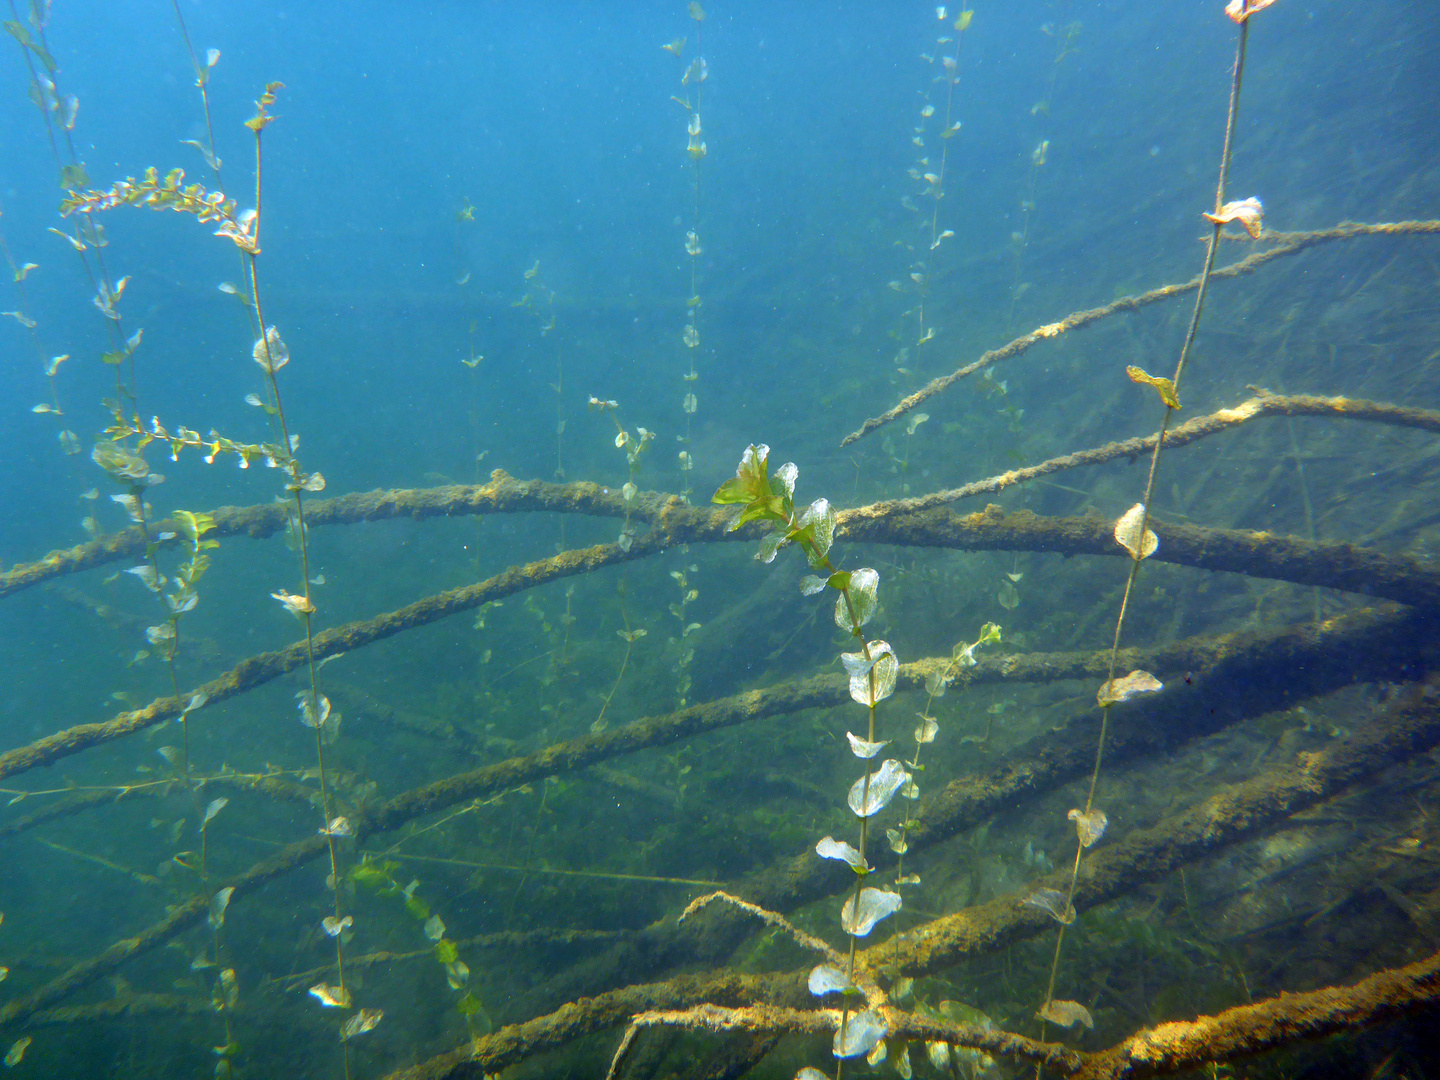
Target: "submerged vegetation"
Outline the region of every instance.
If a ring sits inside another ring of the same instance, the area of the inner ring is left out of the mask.
[[[407,291],[404,256],[369,279],[357,253],[402,252],[378,203],[350,247],[343,173],[304,176],[316,72],[267,82],[237,121],[220,48],[197,53],[180,3],[169,6],[200,101],[187,145],[211,173],[202,184],[170,161],[84,162],[78,77],[94,59],[51,40],[69,13],[36,2],[4,23],[61,188],[0,221],[15,297],[6,328],[33,358],[36,475],[18,476],[0,586],[11,671],[0,752],[0,1042],[7,1070],[32,1075],[437,1077],[554,1075],[975,1076],[1294,1075],[1309,1066],[1400,1077],[1440,1067],[1410,1015],[1435,1004],[1440,695],[1435,683],[1437,392],[1434,167],[1381,159],[1345,190],[1296,191],[1288,172],[1345,157],[1330,127],[1374,122],[1367,94],[1305,131],[1288,131],[1290,73],[1314,27],[1275,0],[1212,0],[1184,69],[1225,101],[1217,41],[1233,33],[1227,108],[1175,114],[1175,145],[1081,147],[1073,117],[1094,118],[1089,55],[1142,41],[1072,0],[1053,0],[1023,61],[1007,56],[1014,14],[928,6],[904,29],[858,28],[919,55],[918,73],[860,90],[895,154],[871,175],[830,160],[781,198],[783,230],[747,241],[746,184],[832,128],[817,95],[801,127],[741,137],[760,112],[732,16],[691,2],[645,35],[666,181],[623,205],[646,230],[613,224],[600,257],[577,223],[496,254],[511,199],[584,177],[463,174],[444,214],[456,254],[446,285]],[[829,495],[797,504],[798,466],[772,467],[763,437],[783,442]],[[405,203],[443,204],[393,142]],[[337,303],[315,284],[330,257],[357,261]],[[993,145],[1020,95],[1027,99],[1003,169]],[[196,300],[213,249],[240,269]],[[235,134],[249,150],[249,180],[219,156]],[[1359,19],[1369,55],[1395,47],[1371,18]],[[514,150],[521,128],[465,136]],[[1185,160],[1124,189],[1145,160]],[[783,549],[805,556],[797,590]],[[629,106],[606,139],[631,138]],[[1017,91],[994,71],[1025,64]]]

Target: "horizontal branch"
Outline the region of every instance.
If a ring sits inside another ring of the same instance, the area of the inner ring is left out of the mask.
[[[1393,426],[1440,432],[1440,412],[1349,398],[1308,395],[1278,395],[1264,391],[1236,406],[1185,421],[1166,432],[1164,447],[1177,448],[1209,436],[1226,432],[1254,419],[1278,416],[1305,416],[1377,422]],[[1050,459],[1035,465],[1019,468],[955,488],[906,499],[884,501],[859,509],[856,513],[876,516],[927,509],[983,494],[993,494],[1013,486],[1070,469],[1125,459],[1132,461],[1154,450],[1158,436],[1151,435],[1114,442]]]
[[[1429,664],[1437,632],[1433,619],[1411,609],[1352,612],[1316,626],[1308,623],[1274,631],[1192,639],[1157,648],[1121,650],[1120,664],[1160,674],[1169,684],[1166,690],[1132,709],[1125,722],[1110,732],[1106,757],[1117,765],[1173,752],[1189,741],[1359,682],[1398,682],[1412,679]],[[1035,799],[1091,772],[1099,726],[1096,710],[1083,707],[1063,725],[1017,747],[999,759],[924,795],[906,838],[916,854],[980,824],[989,817]],[[627,982],[655,978],[686,965],[723,962],[753,930],[750,921],[723,908],[711,909],[679,927],[670,919],[658,920],[612,947],[509,999],[512,1016],[535,1015]],[[809,843],[798,854],[746,874],[726,888],[766,908],[787,912],[853,886],[853,874],[842,862],[818,859]],[[970,673],[971,684],[1092,678],[1097,687],[1108,672],[1109,650],[1086,653],[1011,655],[983,659]],[[946,661],[927,660],[901,666],[896,689],[910,689]],[[870,856],[882,874],[894,866],[894,856],[883,845]],[[843,676],[833,676],[836,702],[849,700]]]
[[[1073,901],[1079,912],[1122,896],[1144,882],[1155,880],[1194,860],[1231,845],[1332,796],[1362,778],[1440,744],[1440,685],[1429,682],[1415,685],[1388,705],[1377,707],[1371,718],[1319,751],[1302,756],[1298,764],[1277,766],[1244,782],[1222,787],[1201,803],[1099,849],[1087,858]],[[918,929],[861,951],[859,961],[870,967],[917,977],[950,968],[967,957],[992,950],[1050,927],[1050,917],[1036,907],[1023,905],[1013,895],[936,919]],[[1031,884],[1027,893],[1038,887],[1066,887],[1071,876],[1068,867]]]
[[[1404,967],[1381,970],[1352,985],[1284,995],[1188,1021],[1171,1022],[1144,1029],[1109,1050],[1088,1056],[1075,1075],[1082,1080],[1129,1080],[1172,1073],[1255,1055],[1295,1041],[1310,1040],[1395,1019],[1409,1012],[1440,1003],[1440,952]]]
[[[613,544],[570,551],[543,560],[512,567],[485,581],[436,594],[394,611],[322,631],[313,637],[313,660],[344,653],[541,584],[655,554],[665,547],[660,537],[653,532],[634,541],[628,552]],[[88,748],[135,733],[178,716],[199,694],[207,707],[265,684],[307,664],[310,655],[304,640],[284,649],[254,655],[226,672],[184,694],[157,698],[143,708],[121,712],[108,721],[77,725],[0,754],[0,779],[40,766],[47,766]]]
[[[1180,865],[1244,840],[1327,798],[1365,776],[1440,743],[1440,693],[1434,684],[1416,685],[1347,736],[1294,765],[1281,765],[1242,783],[1225,787],[1200,803],[1093,854],[1075,899],[1081,911],[1112,899],[1140,883],[1167,875]],[[680,976],[668,982],[627,986],[572,1001],[547,1014],[507,1026],[489,1036],[391,1075],[390,1080],[474,1080],[535,1054],[622,1023],[645,1010],[688,1010],[706,1004],[724,1009],[756,1007],[795,1009],[805,984],[806,971],[751,977],[729,972]],[[1011,895],[934,920],[916,930],[896,935],[859,953],[860,969],[870,976],[933,975],[972,957],[1049,929],[1050,919]],[[1063,1050],[1050,1067],[1068,1074],[1093,1066],[1095,1080],[1131,1075],[1100,1055],[1076,1055]],[[1058,1051],[1055,1046],[1010,1042],[1001,1052]],[[1132,1069],[1138,1048],[1131,1040],[1120,1047],[1129,1056],[1119,1064]],[[1410,983],[1429,993],[1433,976],[1427,969]],[[1187,1037],[1176,1043],[1202,1053],[1201,1039]],[[823,1011],[804,1021],[825,1031]],[[1031,885],[1059,884],[1066,871]],[[1001,1032],[997,1038],[1020,1039]]]
[[[843,448],[907,413],[969,375],[1021,354],[1037,343],[1092,324],[1112,315],[1131,311],[1192,292],[1199,287],[1201,275],[1184,282],[1165,285],[1141,294],[1121,297],[1101,307],[1074,312],[1057,322],[1044,325],[1001,346],[983,353],[978,359],[945,376],[938,377],[885,412],[865,420],[860,427],[843,438],[838,446]],[[1265,239],[1274,241],[1276,246],[1257,252],[1229,266],[1213,270],[1208,274],[1211,280],[1241,276],[1281,257],[1292,255],[1327,241],[1365,236],[1387,235],[1440,234],[1440,219],[1373,224],[1343,223],[1330,229],[1307,232],[1265,234]]]

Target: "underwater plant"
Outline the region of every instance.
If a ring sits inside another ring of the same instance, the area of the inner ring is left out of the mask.
[[[686,63],[680,80],[686,96],[672,95],[671,99],[681,106],[686,113],[687,153],[690,164],[690,182],[689,219],[684,240],[689,289],[685,302],[685,321],[681,336],[688,366],[682,376],[686,389],[682,398],[683,434],[676,435],[681,448],[678,454],[681,496],[689,503],[693,489],[691,474],[695,464],[693,453],[693,420],[698,408],[698,399],[694,391],[699,376],[695,358],[701,344],[700,329],[701,299],[698,262],[703,250],[701,239],[701,165],[708,152],[702,126],[703,85],[710,75],[703,48],[703,31],[706,15],[700,0],[690,0],[686,9],[694,25],[695,53]],[[681,37],[661,46],[673,56],[685,62],[687,38]],[[689,97],[693,88],[694,100]]]
[[[1180,410],[1179,389],[1202,316],[1208,285],[1224,225],[1238,221],[1252,240],[1262,232],[1262,206],[1258,198],[1226,202],[1226,191],[1244,71],[1250,14],[1269,6],[1274,0],[1235,0],[1224,12],[1238,27],[1223,145],[1221,150],[1213,211],[1202,213],[1211,226],[1193,308],[1172,376],[1156,377],[1133,365],[1125,368],[1130,381],[1153,388],[1165,409],[1151,455],[1142,498],[1116,521],[1113,532],[1115,542],[1126,551],[1128,570],[1116,617],[1106,679],[1095,695],[1101,715],[1094,765],[1083,807],[1070,809],[1066,817],[1075,824],[1077,844],[1066,894],[1043,888],[1022,902],[1046,910],[1059,924],[1044,1001],[1038,1011],[1043,1039],[1045,1024],[1095,1026],[1087,1009],[1076,1001],[1055,1000],[1055,989],[1066,927],[1075,921],[1074,900],[1085,852],[1104,836],[1109,818],[1095,803],[1113,706],[1163,690],[1163,683],[1148,671],[1136,670],[1117,678],[1121,640],[1141,565],[1158,550],[1159,539],[1148,525],[1162,451],[1172,418]]]
[[[797,513],[793,496],[799,468],[787,462],[771,475],[768,468],[769,446],[751,444],[741,458],[735,477],[725,482],[711,498],[717,505],[740,505],[740,512],[729,526],[731,531],[757,520],[771,529],[761,541],[756,560],[769,564],[781,548],[792,543],[802,548],[813,574],[804,576],[800,588],[807,597],[831,590],[838,593],[834,609],[834,624],[858,642],[859,652],[841,654],[852,700],[867,710],[866,736],[845,733],[853,755],[864,763],[864,774],[851,786],[846,802],[858,822],[858,847],[826,835],[816,846],[817,855],[847,863],[856,875],[855,891],[841,908],[840,925],[850,940],[846,970],[823,964],[811,971],[808,985],[815,996],[842,993],[842,1018],[831,1047],[843,1070],[843,1059],[872,1054],[889,1029],[880,1013],[869,1007],[850,1016],[851,1001],[860,993],[855,985],[855,963],[858,939],[869,935],[876,924],[901,908],[900,893],[864,885],[872,869],[866,858],[871,818],[887,807],[898,792],[913,800],[919,794],[911,775],[897,759],[885,759],[877,768],[873,761],[889,743],[877,740],[877,705],[894,693],[899,662],[891,646],[881,639],[867,639],[864,629],[878,611],[879,574],[873,569],[840,570],[829,558],[838,516],[823,497]]]

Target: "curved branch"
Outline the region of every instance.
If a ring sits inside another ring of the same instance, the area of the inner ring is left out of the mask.
[[[1251,1056],[1282,1045],[1373,1025],[1440,1002],[1440,952],[1410,965],[1379,971],[1348,987],[1332,986],[1313,991],[1287,994],[1191,1021],[1172,1022],[1141,1030],[1114,1048],[1088,1056],[1076,1075],[1084,1080],[1128,1080],[1177,1072],[1212,1062],[1218,1063]]]
[[[347,652],[533,586],[652,555],[664,549],[665,538],[655,531],[634,541],[628,552],[613,543],[572,551],[532,563],[513,567],[485,581],[436,594],[396,610],[367,619],[346,624],[316,634],[312,645],[314,661]],[[76,725],[0,755],[0,778],[52,763],[93,746],[120,738],[179,716],[198,695],[203,695],[206,706],[242,694],[309,663],[310,653],[304,640],[284,649],[258,654],[185,694],[157,698],[143,708],[122,712],[106,722]]]
[[[1229,431],[1253,419],[1276,416],[1309,416],[1367,421],[1440,433],[1440,412],[1348,398],[1310,395],[1279,395],[1262,391],[1236,406],[1187,420],[1166,432],[1164,444],[1167,449],[1184,446],[1209,436]],[[1055,457],[1039,464],[1012,470],[956,488],[907,499],[878,502],[855,512],[875,516],[933,508],[973,496],[997,493],[1007,488],[1065,470],[1123,459],[1133,460],[1154,450],[1157,436],[1152,434]]]
[[[987,351],[976,360],[947,375],[935,379],[885,412],[865,420],[861,426],[843,438],[838,446],[843,448],[910,411],[969,375],[1027,351],[1034,344],[1091,324],[1111,315],[1131,311],[1196,290],[1202,277],[1198,275],[1185,282],[1165,285],[1141,294],[1123,297],[1097,308],[1074,312],[1057,322],[1044,325],[998,348]],[[1326,241],[1376,235],[1440,234],[1440,219],[1371,224],[1345,222],[1326,230],[1290,233],[1265,233],[1265,239],[1276,241],[1276,246],[1253,254],[1232,265],[1209,272],[1210,279],[1237,277],[1250,272],[1278,258],[1294,254]]]

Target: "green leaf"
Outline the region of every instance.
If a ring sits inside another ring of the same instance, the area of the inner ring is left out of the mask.
[[[373,887],[377,887],[384,884],[390,880],[388,875],[383,872],[373,863],[362,863],[351,870],[351,879],[357,883]]]
[[[108,365],[119,365],[123,363],[126,358],[126,354],[122,351],[109,351],[101,354],[101,361]]]
[[[472,992],[468,992],[457,1001],[457,1008],[460,1013],[465,1016],[472,1016],[483,1011],[483,1006],[477,997]]]
[[[1168,378],[1153,376],[1137,366],[1131,365],[1126,368],[1127,376],[1135,383],[1153,387],[1168,407],[1177,410],[1181,408],[1173,381]]]
[[[66,190],[78,191],[91,187],[90,180],[83,164],[79,163],[62,165],[59,185]]]
[[[828,578],[827,585],[831,588],[844,592],[849,586],[851,578],[851,573],[847,571],[837,571]]]
[[[406,897],[405,904],[407,910],[417,919],[422,921],[428,919],[431,913],[429,907],[423,900],[418,897],[412,895]]]
[[[458,958],[458,950],[455,944],[447,939],[443,939],[434,945],[434,952],[438,961],[443,964],[453,964]]]
[[[720,505],[768,500],[774,497],[767,471],[769,447],[762,444],[756,445],[752,444],[746,449],[737,468],[735,477],[721,485],[712,498],[712,502]]]
[[[7,20],[3,24],[4,28],[24,47],[32,47],[33,41],[25,27],[17,21]]]
[[[760,520],[769,520],[786,521],[787,519],[781,508],[783,502],[777,497],[763,499],[759,499],[747,504],[742,512],[729,527],[729,531],[735,531],[751,521]]]
[[[712,504],[723,505],[749,502],[751,498],[750,492],[741,478],[735,477],[724,482],[711,498]]]

